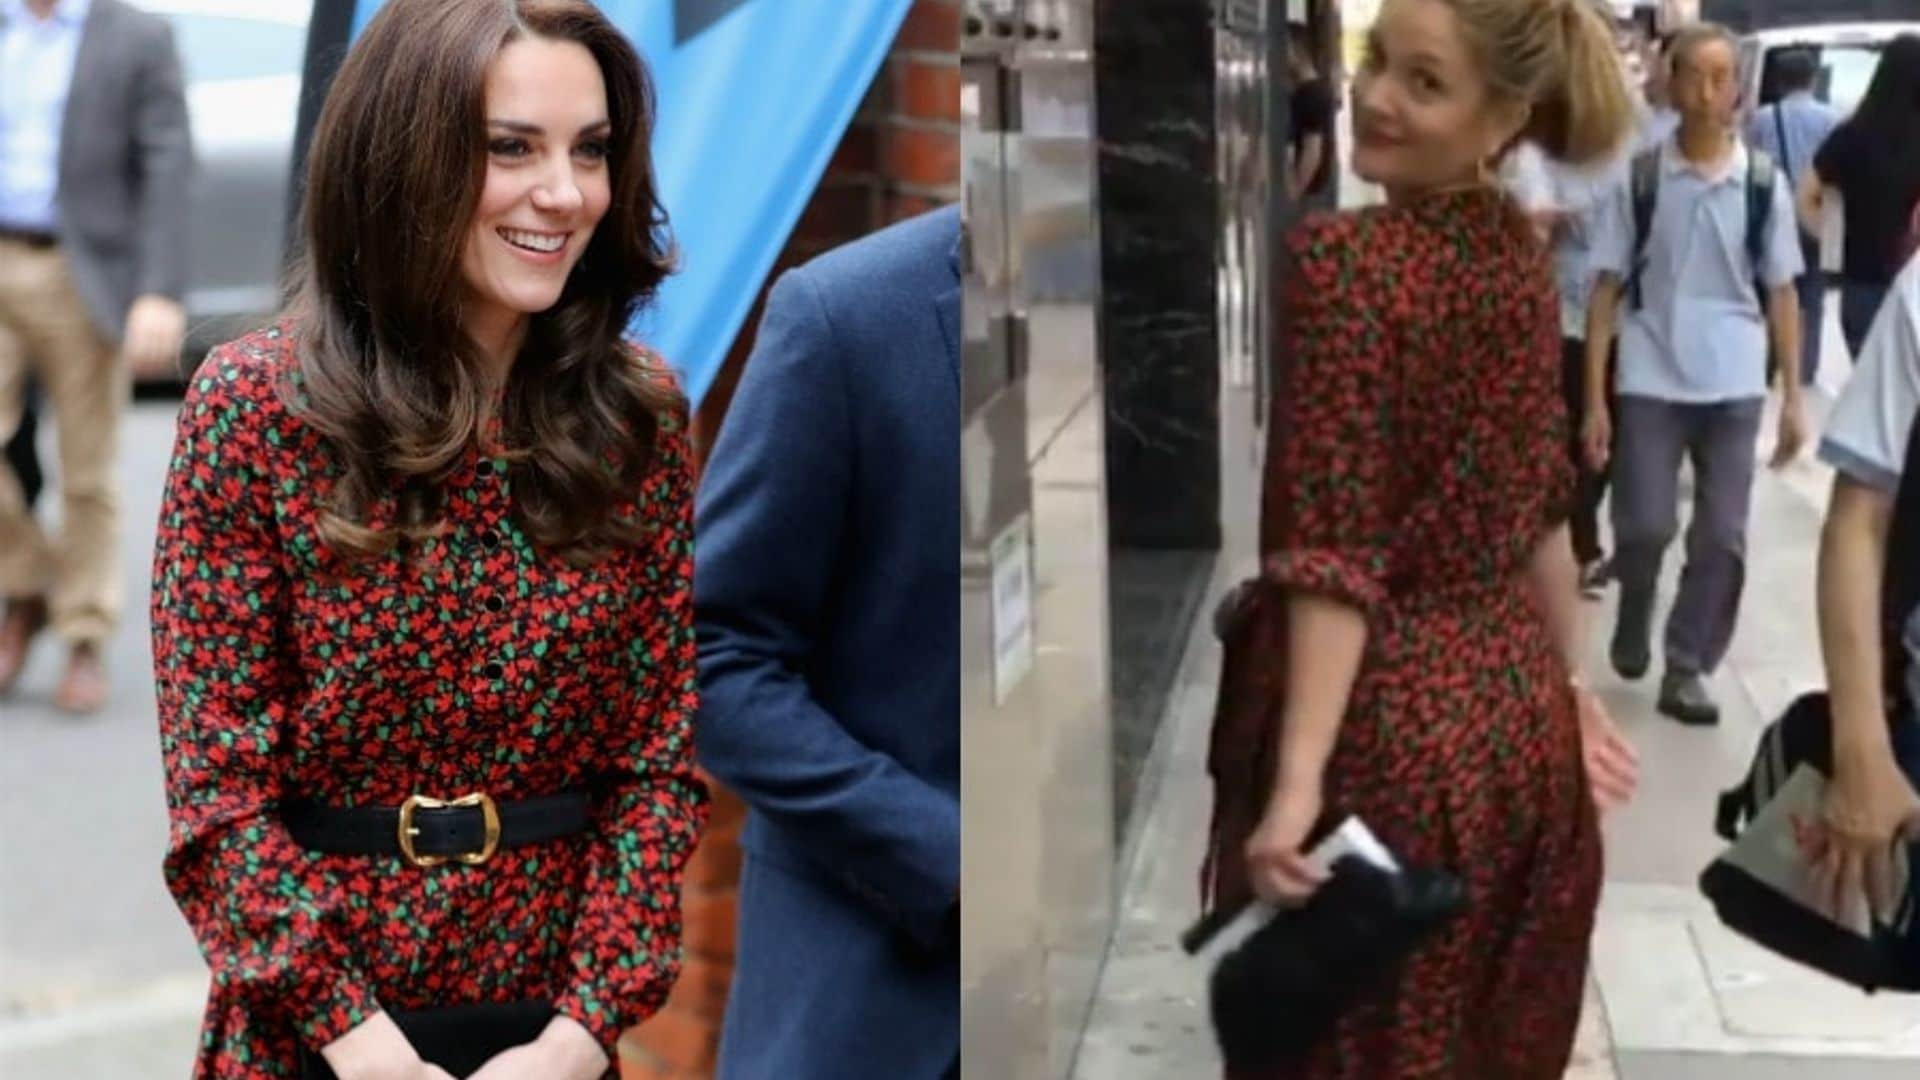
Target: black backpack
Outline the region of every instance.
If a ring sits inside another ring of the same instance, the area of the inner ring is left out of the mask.
[[[1632,257],[1626,286],[1634,311],[1642,307],[1641,283],[1659,189],[1661,148],[1655,147],[1635,156],[1631,164],[1630,184],[1634,232]],[[1746,216],[1745,246],[1756,275],[1764,259],[1766,238],[1774,202],[1774,192],[1779,171],[1772,157],[1758,148],[1749,148],[1745,192]]]

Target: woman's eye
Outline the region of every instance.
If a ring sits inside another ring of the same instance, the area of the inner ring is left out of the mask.
[[[576,152],[596,161],[603,161],[610,155],[610,146],[606,141],[595,140],[582,144]]]
[[[523,156],[529,149],[525,140],[517,138],[500,138],[492,140],[489,144],[489,152],[497,155],[507,157],[514,157]]]

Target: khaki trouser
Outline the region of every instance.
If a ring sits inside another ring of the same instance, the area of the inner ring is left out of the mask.
[[[34,518],[12,469],[0,463],[0,593],[10,597],[47,594],[54,631],[69,642],[100,642],[109,635],[120,612],[118,491],[115,473],[119,430],[130,392],[130,375],[116,347],[100,339],[71,280],[65,258],[57,248],[40,249],[0,237],[0,445],[12,438],[20,423],[29,373],[36,375],[57,433],[61,528],[56,545]]]

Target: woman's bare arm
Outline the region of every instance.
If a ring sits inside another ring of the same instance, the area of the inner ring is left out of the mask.
[[[1300,591],[1290,594],[1287,604],[1288,633],[1287,694],[1284,706],[1277,781],[1283,790],[1290,785],[1307,785],[1318,789],[1335,745],[1367,641],[1368,628],[1361,610],[1328,595]]]

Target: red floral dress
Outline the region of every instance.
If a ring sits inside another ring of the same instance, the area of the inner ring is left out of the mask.
[[[1292,368],[1276,423],[1267,481],[1263,577],[1286,589],[1330,593],[1365,611],[1370,635],[1325,780],[1328,809],[1357,815],[1408,861],[1451,867],[1469,882],[1470,912],[1417,953],[1397,986],[1351,1013],[1303,1069],[1259,1080],[1560,1080],[1571,1057],[1602,873],[1597,814],[1584,779],[1577,716],[1567,671],[1523,576],[1536,546],[1565,516],[1573,478],[1564,453],[1566,418],[1560,396],[1557,303],[1545,254],[1502,195],[1471,190],[1435,196],[1418,204],[1310,220],[1294,233],[1285,340]],[[1239,859],[1238,838],[1221,855]]]
[[[320,437],[284,403],[282,383],[297,384],[291,327],[277,326],[216,349],[192,380],[184,401],[159,523],[151,614],[170,829],[164,873],[212,971],[195,1078],[297,1077],[300,1044],[317,1049],[379,1011],[485,1001],[547,1000],[592,1031],[612,1058],[618,1033],[660,1007],[679,969],[679,876],[705,818],[707,793],[691,767],[690,720],[696,705],[695,644],[691,618],[691,467],[684,412],[663,421],[653,474],[624,510],[652,521],[651,542],[578,569],[539,553],[512,520],[508,463],[471,449],[446,490],[446,533],[411,564],[396,556],[350,570],[316,538],[316,511],[333,478]],[[587,833],[498,852],[489,863],[416,869],[396,856],[321,855],[297,846],[275,816],[276,803],[296,796],[332,805],[396,805],[413,793],[448,799],[480,790],[500,802],[589,786],[597,792]]]

